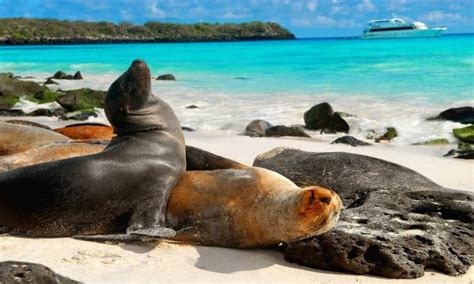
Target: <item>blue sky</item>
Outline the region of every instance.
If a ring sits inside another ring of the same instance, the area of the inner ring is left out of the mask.
[[[95,21],[109,21],[116,22],[127,21],[139,24],[149,21],[176,22],[181,23],[208,22],[241,22],[257,20],[262,21],[273,21],[281,24],[291,31],[298,37],[318,37],[359,35],[368,20],[391,17],[392,13],[407,20],[416,20],[425,22],[429,26],[447,26],[450,33],[474,32],[474,0],[304,0],[244,0],[240,1],[220,0],[192,0],[188,1],[172,0],[20,0],[0,0],[0,17],[29,17]]]

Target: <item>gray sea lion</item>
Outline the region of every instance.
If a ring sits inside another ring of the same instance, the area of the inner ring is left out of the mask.
[[[119,77],[110,87],[105,104],[105,111],[108,119],[117,134],[104,151],[96,154],[34,165],[10,171],[0,174],[0,226],[15,228],[16,232],[32,236],[55,237],[77,235],[91,235],[109,233],[112,227],[116,232],[127,232],[127,236],[134,234],[155,237],[169,237],[175,234],[173,230],[164,227],[166,215],[166,206],[170,192],[185,171],[185,152],[184,139],[179,122],[169,106],[151,93],[151,76],[147,66],[142,60],[135,60],[126,72]]]

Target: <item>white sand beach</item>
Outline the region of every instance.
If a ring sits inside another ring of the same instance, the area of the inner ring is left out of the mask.
[[[464,276],[452,277],[428,270],[422,278],[414,280],[397,280],[311,269],[286,262],[283,258],[283,254],[277,251],[261,249],[244,250],[174,244],[167,242],[152,244],[105,244],[76,240],[68,238],[50,239],[38,239],[20,238],[3,235],[0,239],[0,261],[12,260],[32,262],[44,264],[60,274],[85,283],[143,283],[186,282],[207,283],[212,282],[297,283],[379,283],[383,282],[398,283],[474,283],[474,271],[472,267]],[[250,165],[257,155],[277,147],[291,147],[314,152],[344,151],[372,156],[406,166],[426,176],[445,187],[474,191],[474,162],[440,157],[439,153],[447,152],[448,146],[394,146],[386,144],[379,144],[368,147],[352,147],[345,145],[333,145],[313,139],[275,138],[251,138],[243,136],[230,136],[203,134],[196,132],[186,133],[187,143]]]

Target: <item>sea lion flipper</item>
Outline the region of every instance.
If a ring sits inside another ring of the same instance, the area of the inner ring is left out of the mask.
[[[126,234],[110,234],[108,235],[77,235],[72,237],[72,238],[80,240],[99,242],[132,242],[145,241],[148,239],[138,235]]]
[[[150,237],[155,238],[171,238],[175,236],[176,235],[176,231],[170,228],[162,227],[158,227],[154,228],[150,228],[142,229],[130,232],[131,235],[142,236]]]

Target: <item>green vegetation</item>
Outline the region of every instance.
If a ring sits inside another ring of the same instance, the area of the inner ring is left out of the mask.
[[[449,144],[449,141],[447,139],[443,138],[438,138],[440,139],[433,139],[420,143],[416,143],[413,145],[444,145]]]
[[[453,133],[455,137],[459,139],[460,141],[468,143],[474,143],[474,125],[471,125],[463,128],[459,128],[453,129]]]
[[[125,22],[118,24],[104,22],[64,21],[49,19],[7,18],[0,20],[0,44],[12,45],[17,44],[43,44],[60,43],[64,44],[85,43],[130,42],[180,42],[213,41],[257,40],[274,39],[294,39],[294,35],[284,28],[275,23],[252,22],[239,24],[212,24],[208,23],[188,24],[181,24],[154,22],[148,22],[143,25],[136,25]]]
[[[96,107],[103,108],[106,96],[106,92],[94,90],[87,88],[83,88],[79,89],[66,91],[65,95],[58,97],[56,100],[61,106],[69,112],[72,112],[80,110],[92,110]]]

